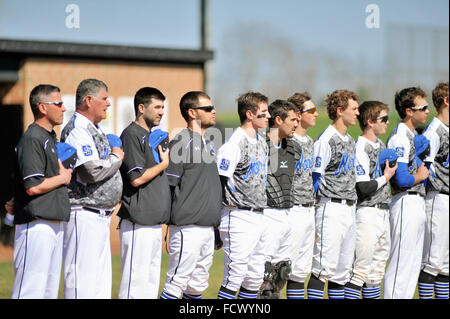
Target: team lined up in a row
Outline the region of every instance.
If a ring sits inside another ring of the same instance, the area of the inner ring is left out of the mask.
[[[305,133],[315,123],[318,114],[309,94],[296,94],[287,100],[277,100],[268,105],[267,96],[250,91],[237,99],[241,125],[216,154],[212,142],[204,138],[205,130],[214,125],[216,112],[209,96],[199,91],[187,92],[180,101],[180,111],[188,126],[172,139],[167,150],[168,133],[153,128],[159,124],[164,112],[164,95],[157,89],[146,87],[136,93],[134,101],[136,119],[122,133],[120,138],[105,135],[98,125],[105,118],[108,105],[108,87],[101,81],[87,78],[78,85],[76,97],[76,113],[61,132],[61,141],[69,144],[66,155],[73,150],[75,164],[67,169],[62,162],[67,156],[61,154],[53,128],[62,123],[64,108],[58,87],[41,84],[30,93],[30,103],[35,119],[17,145],[18,165],[14,203],[5,205],[10,212],[14,211],[16,225],[13,298],[57,298],[61,265],[64,261],[64,298],[111,298],[112,279],[109,230],[111,214],[119,203],[122,275],[118,298],[156,298],[158,294],[161,260],[162,224],[169,224],[169,267],[161,298],[200,298],[207,286],[215,246],[224,248],[224,278],[217,298],[277,298],[287,280],[287,298],[305,298],[304,280],[311,274],[307,290],[308,298],[323,298],[325,281],[328,281],[328,298],[360,298],[378,298],[388,257],[389,261],[384,284],[384,298],[412,298],[418,276],[420,296],[448,297],[448,84],[439,84],[433,92],[433,98],[438,114],[424,133],[427,139],[417,139],[414,146],[415,127],[426,122],[428,111],[424,92],[418,88],[407,88],[397,93],[395,103],[402,121],[388,139],[389,152],[378,136],[386,132],[389,108],[381,102],[367,101],[358,106],[358,97],[352,92],[339,89],[327,97],[327,112],[333,122],[315,142]],[[356,124],[357,117],[363,132],[356,143],[347,132],[348,127]],[[417,156],[428,143],[430,147],[428,158],[421,159]],[[259,131],[267,128],[268,121],[272,130],[260,136]],[[216,162],[203,161],[209,156],[216,157]],[[398,164],[391,168],[388,162],[394,159]],[[387,182],[391,182],[392,200]]]

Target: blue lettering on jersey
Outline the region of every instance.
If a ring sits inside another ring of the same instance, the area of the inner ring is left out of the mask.
[[[219,167],[220,167],[221,170],[226,171],[230,168],[229,167],[230,161],[226,159],[222,159],[222,160]]]
[[[357,175],[365,175],[365,171],[363,167],[361,166],[363,165],[357,165],[356,167],[356,171]]]
[[[347,151],[343,154],[342,155],[340,165],[339,164],[338,170],[335,171],[334,174],[336,176],[340,175],[342,173],[346,173],[352,169],[356,168],[355,167],[355,157],[351,157],[349,156]]]
[[[321,157],[317,156],[315,162],[315,167],[317,168],[321,167],[322,161]]]
[[[266,163],[261,161],[252,161],[246,173],[242,178],[244,179],[242,180],[247,180],[249,179],[251,175],[256,176],[260,173],[264,173],[266,168]]]
[[[398,157],[403,157],[404,155],[404,147],[397,147],[396,146],[395,151]]]
[[[313,157],[309,158],[304,158],[303,153],[302,153],[301,157],[297,162],[295,166],[295,172],[299,173],[304,172],[313,168],[314,159]]]
[[[380,166],[378,159],[377,158],[376,166],[374,171],[374,175],[373,178],[375,178],[375,179],[383,175],[383,173]]]
[[[84,155],[87,156],[91,156],[93,153],[90,145],[84,145],[83,147],[82,145],[82,150]]]

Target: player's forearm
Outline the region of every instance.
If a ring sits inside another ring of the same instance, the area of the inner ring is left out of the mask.
[[[139,177],[130,182],[133,187],[138,187],[152,180],[157,176],[165,169],[168,167],[169,162],[164,162],[164,161],[150,168],[146,169],[146,171]]]
[[[48,177],[50,178],[45,178],[43,182],[39,184],[26,189],[26,193],[30,196],[32,196],[44,194],[49,192],[65,184],[65,180],[63,176],[61,175],[56,175],[58,176]]]
[[[101,160],[95,160],[87,162],[76,169],[77,172],[82,182],[89,184],[96,183],[101,181],[115,174],[119,169],[123,161],[116,155],[113,152],[107,159]]]

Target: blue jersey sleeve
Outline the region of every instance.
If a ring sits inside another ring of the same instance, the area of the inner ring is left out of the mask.
[[[405,163],[398,162],[398,167],[395,173],[394,177],[399,187],[410,187],[414,185],[415,179],[408,171],[408,165],[409,164]]]

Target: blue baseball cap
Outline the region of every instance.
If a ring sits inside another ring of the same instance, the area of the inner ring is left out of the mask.
[[[419,135],[415,135],[414,140],[415,153],[417,164],[419,167],[421,165],[423,160],[429,155],[430,149],[430,143],[428,139],[424,135],[418,134]]]
[[[387,160],[388,160],[391,167],[395,166],[395,164],[398,158],[397,152],[393,149],[386,149],[380,152],[378,157],[380,166],[384,165],[386,161]]]
[[[423,135],[419,134],[414,136],[414,144],[415,148],[416,156],[419,156],[426,151],[430,143],[429,140]]]
[[[58,157],[61,161],[64,167],[67,168],[74,168],[77,160],[77,156],[76,149],[72,146],[67,143],[62,142],[58,142],[56,145]]]
[[[108,134],[106,135],[109,143],[111,147],[111,148],[116,147],[122,147],[122,143],[121,139],[117,136],[113,134]]]
[[[159,154],[157,150],[158,145],[162,144],[160,143],[162,142],[168,138],[168,132],[164,131],[160,129],[156,129],[151,132],[148,138],[149,144],[151,148],[156,162],[160,164],[160,159]]]

